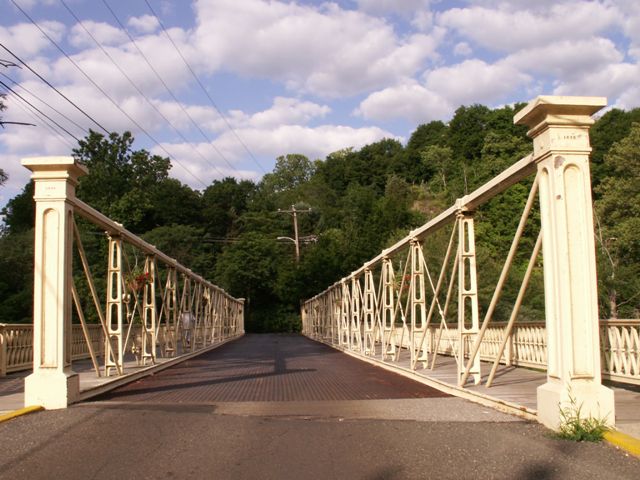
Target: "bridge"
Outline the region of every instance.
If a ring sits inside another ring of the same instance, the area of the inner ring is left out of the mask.
[[[554,474],[632,477],[638,461],[620,457],[613,450],[580,448],[572,453],[578,461],[567,471],[567,457],[553,455],[554,443],[527,419],[558,430],[569,412],[596,419],[617,430],[624,445],[633,445],[640,433],[640,345],[638,320],[599,321],[589,166],[591,116],[607,104],[601,97],[538,97],[513,119],[529,127],[534,150],[502,173],[319,294],[300,303],[304,336],[244,335],[244,299],[236,299],[75,197],[77,178],[90,172],[68,157],[45,157],[22,161],[34,173],[36,209],[33,326],[0,325],[0,410],[13,417],[33,408],[49,411],[0,424],[0,431],[26,443],[42,420],[44,434],[57,439],[67,429],[78,437],[64,436],[62,444],[37,450],[3,444],[4,472],[29,472],[29,477],[45,476],[37,462],[53,462],[60,472],[91,475],[202,476],[208,467],[232,476],[419,477],[429,470],[447,478],[476,475],[475,465],[483,459],[499,462],[492,434],[511,445],[524,462],[510,472],[499,466],[487,473],[491,478],[550,478]],[[482,206],[518,183],[531,186],[528,199],[486,312],[480,318],[478,260],[475,236]],[[536,203],[540,222],[528,265],[507,322],[493,319],[511,268]],[[532,270],[543,255],[546,321],[536,324],[517,322]],[[107,232],[105,287],[93,275],[79,224]],[[219,458],[195,464],[191,457],[204,459],[203,439],[228,458],[274,451],[269,463],[224,465]],[[172,451],[164,457],[138,464],[117,438],[124,433],[151,458],[158,448]],[[86,453],[86,442],[99,437],[114,449],[109,453]],[[425,452],[426,445],[456,445],[453,456],[445,453],[446,463],[436,462],[437,446]],[[192,452],[167,446],[172,437],[196,444]],[[343,447],[336,446],[330,430],[345,422]],[[86,464],[63,458],[65,449],[88,456]],[[187,470],[176,471],[177,453],[186,458]],[[428,432],[407,426],[406,419],[428,426]],[[268,447],[286,434],[285,449]],[[301,446],[315,445],[322,459]],[[253,428],[267,437],[249,439]]]

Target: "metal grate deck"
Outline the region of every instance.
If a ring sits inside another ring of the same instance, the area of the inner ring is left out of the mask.
[[[98,400],[113,400],[131,402],[176,403],[247,402],[390,399],[409,398],[444,397],[448,395],[422,384],[368,364],[299,335],[264,334],[260,335],[247,335],[238,340],[151,376],[121,387],[102,396]]]

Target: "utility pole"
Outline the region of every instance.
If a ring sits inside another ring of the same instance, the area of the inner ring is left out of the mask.
[[[292,215],[294,227],[294,238],[286,237],[277,237],[278,240],[285,240],[292,241],[295,245],[296,263],[299,263],[300,251],[300,241],[298,232],[297,215],[299,213],[308,213],[312,211],[309,207],[309,209],[297,210],[295,206],[296,205],[292,205],[289,210],[284,210],[278,209],[278,213],[287,213]]]

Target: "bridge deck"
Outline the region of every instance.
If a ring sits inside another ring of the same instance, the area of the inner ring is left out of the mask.
[[[417,382],[386,371],[360,361],[324,345],[297,335],[247,335],[240,339],[154,375],[119,388],[103,395],[99,399],[133,402],[176,403],[296,401],[351,400],[445,397],[449,395]]]
[[[365,363],[324,345],[296,335],[249,335],[163,371],[124,386],[103,395],[100,399],[114,402],[191,403],[250,402],[287,402],[356,401],[348,408],[359,409],[358,400],[414,399],[447,396],[439,391]],[[545,373],[519,368],[503,368],[499,369],[494,388],[468,385],[468,390],[535,410],[536,387],[545,381]],[[616,424],[623,431],[640,439],[640,389],[628,385],[626,388],[616,388]],[[21,372],[0,379],[0,413],[21,408],[23,404],[23,379],[29,372]],[[435,370],[420,368],[411,374],[435,379],[446,384],[456,385],[455,365],[452,358],[439,357]],[[81,390],[86,392],[121,378],[96,378],[88,361],[74,362],[74,369],[80,373]],[[399,364],[408,370],[408,358]],[[292,407],[283,405],[282,409],[289,411]],[[137,369],[131,364],[128,371]]]

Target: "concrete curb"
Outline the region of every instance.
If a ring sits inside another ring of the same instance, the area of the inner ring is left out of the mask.
[[[615,430],[611,430],[604,433],[604,439],[609,443],[616,446],[625,451],[635,456],[640,457],[640,439],[631,436],[621,432]]]
[[[16,410],[0,415],[0,423],[7,421],[20,416],[35,412],[44,410],[44,407],[40,406],[31,406]]]

